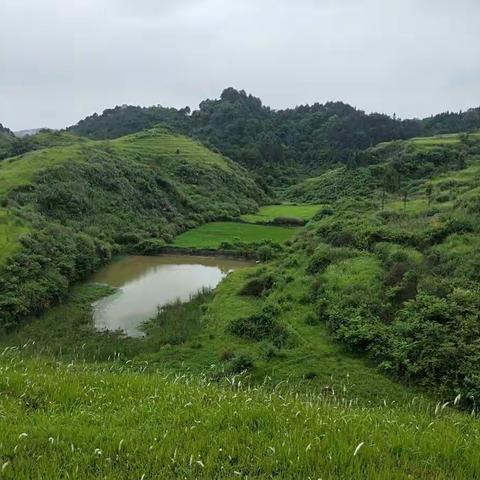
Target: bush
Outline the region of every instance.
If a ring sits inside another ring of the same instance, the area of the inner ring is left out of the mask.
[[[256,366],[252,357],[246,354],[240,354],[240,355],[230,360],[228,368],[228,371],[232,373],[240,373],[251,370]]]
[[[242,288],[239,293],[240,295],[249,296],[260,297],[268,294],[274,285],[275,281],[272,274],[268,273],[269,274],[263,274],[257,277],[250,279]]]
[[[277,225],[289,226],[298,227],[304,226],[306,222],[302,218],[296,217],[275,217],[271,223]]]
[[[284,325],[280,324],[277,319],[278,313],[278,307],[265,306],[260,313],[244,318],[233,320],[228,327],[228,331],[233,334],[242,338],[256,341],[260,341],[265,339],[269,339],[278,347],[283,346],[286,342],[288,338],[288,333]]]
[[[230,350],[224,350],[219,356],[220,360],[223,361],[227,361],[232,360],[235,356],[234,352]]]
[[[134,249],[143,255],[155,255],[161,253],[166,244],[166,242],[162,239],[149,239],[140,241]]]

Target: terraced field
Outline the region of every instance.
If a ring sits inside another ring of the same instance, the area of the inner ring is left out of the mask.
[[[226,160],[223,156],[208,149],[198,142],[184,136],[170,133],[162,133],[162,131],[153,129],[148,131],[138,133],[119,138],[108,142],[115,150],[141,156],[152,161],[161,161],[165,162],[174,161],[186,161],[219,166],[225,168],[230,165],[230,161]]]

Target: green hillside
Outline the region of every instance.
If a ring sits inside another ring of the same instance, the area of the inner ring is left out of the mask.
[[[9,129],[5,127],[0,123],[0,160],[8,155],[11,151],[13,145],[15,141],[15,138],[13,134]]]
[[[102,114],[93,114],[67,129],[76,134],[93,139],[115,138],[149,128],[157,124],[163,124],[216,148],[225,155],[257,173],[267,187],[280,186],[291,186],[306,176],[315,175],[337,163],[345,165],[356,159],[372,146],[382,142],[443,134],[474,131],[480,129],[480,107],[457,113],[447,112],[421,119],[401,119],[378,113],[368,113],[339,101],[297,106],[293,108],[277,110],[264,105],[261,99],[231,87],[224,90],[218,99],[207,99],[201,102],[198,109],[191,112],[189,107],[180,109],[159,107],[121,106],[105,110]]]
[[[370,478],[476,478],[480,467],[476,453],[478,434],[479,358],[480,142],[477,135],[426,138],[378,145],[348,165],[338,165],[285,191],[289,203],[257,207],[267,200],[244,168],[190,140],[158,129],[108,141],[86,140],[69,145],[42,149],[5,161],[0,170],[0,191],[3,197],[0,231],[10,252],[2,258],[0,309],[5,330],[0,342],[0,460],[5,478],[57,477],[104,478]],[[94,329],[92,303],[112,291],[104,285],[81,283],[68,288],[120,252],[159,253],[165,245],[189,248],[218,248],[238,241],[270,240],[261,248],[270,248],[267,262],[228,274],[214,291],[197,293],[189,302],[168,304],[142,326],[146,338],[130,338],[117,333],[101,334]],[[308,221],[303,229],[262,225],[278,217],[295,216]],[[39,317],[12,328],[29,313]]]
[[[272,391],[266,388],[246,388],[241,385],[242,377],[232,377],[220,384],[213,384],[202,378],[190,375],[169,376],[162,373],[143,373],[117,361],[107,364],[87,365],[75,362],[68,365],[39,360],[24,360],[19,353],[10,351],[0,356],[0,410],[0,458],[2,479],[56,478],[160,478],[164,479],[263,478],[388,479],[431,478],[442,480],[476,478],[479,468],[479,423],[468,416],[417,400],[401,405],[391,403],[368,409],[343,401],[343,393],[327,396],[295,393],[294,387],[285,387]]]
[[[177,234],[187,229],[218,218],[234,218],[243,213],[256,210],[265,196],[245,170],[231,161],[182,136],[170,134],[164,130],[151,130],[108,142],[99,142],[79,139],[68,134],[43,133],[48,138],[55,137],[66,145],[39,149],[3,161],[0,165],[0,195],[2,204],[15,228],[0,228],[4,268],[0,273],[0,325],[9,325],[28,314],[43,310],[63,297],[71,282],[82,278],[114,255],[123,252],[156,253]],[[31,230],[31,235],[20,238],[17,233]],[[8,251],[18,255],[7,259]]]
[[[328,202],[315,217],[294,247],[296,255],[307,255],[310,259],[307,271],[311,274],[317,321],[326,325],[333,336],[355,350],[366,353],[391,375],[449,395],[459,394],[467,404],[475,404],[480,391],[477,342],[480,334],[476,320],[480,306],[478,302],[478,250],[480,243],[479,191],[480,181],[480,138],[478,134],[435,137],[380,145],[372,149],[379,163],[371,166],[351,168],[341,167],[291,189],[287,194],[296,199]]]
[[[467,160],[480,156],[480,133],[474,132],[467,134],[455,134],[416,138],[410,140],[381,143],[351,158],[346,165],[334,165],[319,176],[307,179],[287,189],[284,196],[291,201],[317,203],[333,202],[346,198],[358,200],[379,199],[386,194],[415,190],[415,181],[420,181],[441,173],[465,168]]]

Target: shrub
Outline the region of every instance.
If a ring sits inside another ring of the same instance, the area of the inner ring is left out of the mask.
[[[296,217],[277,217],[273,219],[272,223],[276,225],[293,226],[304,226],[306,222],[302,218]]]
[[[251,340],[258,341],[265,339],[270,339],[277,347],[285,344],[288,337],[288,333],[285,327],[277,321],[278,311],[278,307],[274,307],[270,305],[263,308],[261,312],[245,318],[236,319],[231,322],[228,328],[229,332],[239,337]]]
[[[251,279],[244,285],[240,291],[240,295],[249,296],[259,297],[268,294],[274,285],[275,281],[272,274],[268,273],[269,274],[263,274],[259,276],[255,277]]]
[[[305,323],[312,326],[317,325],[319,322],[319,317],[314,314],[315,313],[310,312],[310,313],[306,315],[305,319]]]
[[[232,360],[235,356],[234,352],[228,349],[226,350],[224,350],[219,356],[220,360],[223,361],[227,361]]]
[[[166,244],[166,242],[162,239],[147,239],[142,241],[138,243],[135,249],[140,253],[144,255],[153,255],[161,253]]]
[[[255,365],[254,361],[252,357],[246,354],[241,354],[237,356],[230,360],[228,368],[228,371],[232,373],[241,373],[245,371],[248,371],[253,369]]]

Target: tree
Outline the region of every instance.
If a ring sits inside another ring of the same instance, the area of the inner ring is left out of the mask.
[[[396,191],[398,187],[399,180],[398,179],[398,173],[392,166],[388,166],[384,171],[382,182],[382,212],[384,209],[386,197],[387,192],[392,193]]]
[[[404,190],[403,195],[404,211],[405,213],[406,211],[408,196],[408,190]]]
[[[433,186],[431,182],[428,182],[426,186],[426,190],[425,191],[427,199],[428,206],[430,206],[431,202],[431,199],[433,191]]]

